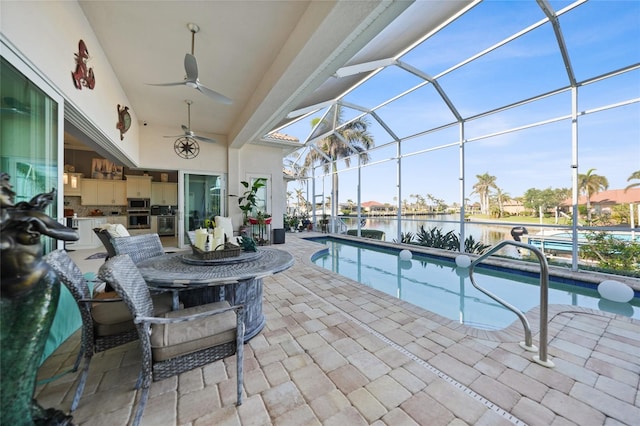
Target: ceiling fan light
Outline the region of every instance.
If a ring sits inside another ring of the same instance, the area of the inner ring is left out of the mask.
[[[198,85],[194,82],[190,81],[185,82],[185,84],[188,88],[189,87],[195,89],[197,89]]]

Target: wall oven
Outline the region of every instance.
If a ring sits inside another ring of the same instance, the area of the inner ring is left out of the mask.
[[[128,224],[127,228],[132,229],[150,229],[151,225],[150,217],[151,219],[150,210],[139,209],[135,210],[127,210]]]

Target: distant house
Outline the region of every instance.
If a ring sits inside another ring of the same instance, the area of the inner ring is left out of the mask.
[[[508,213],[511,215],[518,215],[522,214],[526,210],[523,203],[520,201],[512,200],[511,200],[504,202],[503,205],[504,212]]]
[[[621,204],[636,204],[640,203],[640,188],[631,188],[626,191],[624,189],[608,190],[599,192],[593,195],[590,200],[592,211],[598,214],[605,213],[610,213],[613,206]],[[578,205],[587,205],[587,197],[583,195],[578,198]],[[571,207],[572,203],[572,199],[567,199],[560,205],[563,207]]]
[[[383,204],[376,201],[369,201],[365,202],[362,202],[361,205],[362,209],[367,213],[373,215],[376,213],[383,213],[387,211],[388,207]]]

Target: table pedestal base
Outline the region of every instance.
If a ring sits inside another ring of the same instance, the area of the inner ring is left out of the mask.
[[[240,304],[244,305],[245,343],[258,334],[264,327],[266,322],[264,316],[262,308],[263,286],[262,278],[257,279],[250,279],[228,284],[218,284],[214,286],[209,286],[180,291],[179,297],[185,308],[220,301],[227,301],[231,306]]]

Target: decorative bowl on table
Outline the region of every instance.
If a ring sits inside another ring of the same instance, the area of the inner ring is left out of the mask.
[[[199,259],[204,260],[210,260],[227,258],[239,256],[241,251],[241,247],[235,245],[228,242],[224,244],[224,248],[216,250],[210,251],[204,251],[200,249],[194,245],[191,245],[194,256]]]

